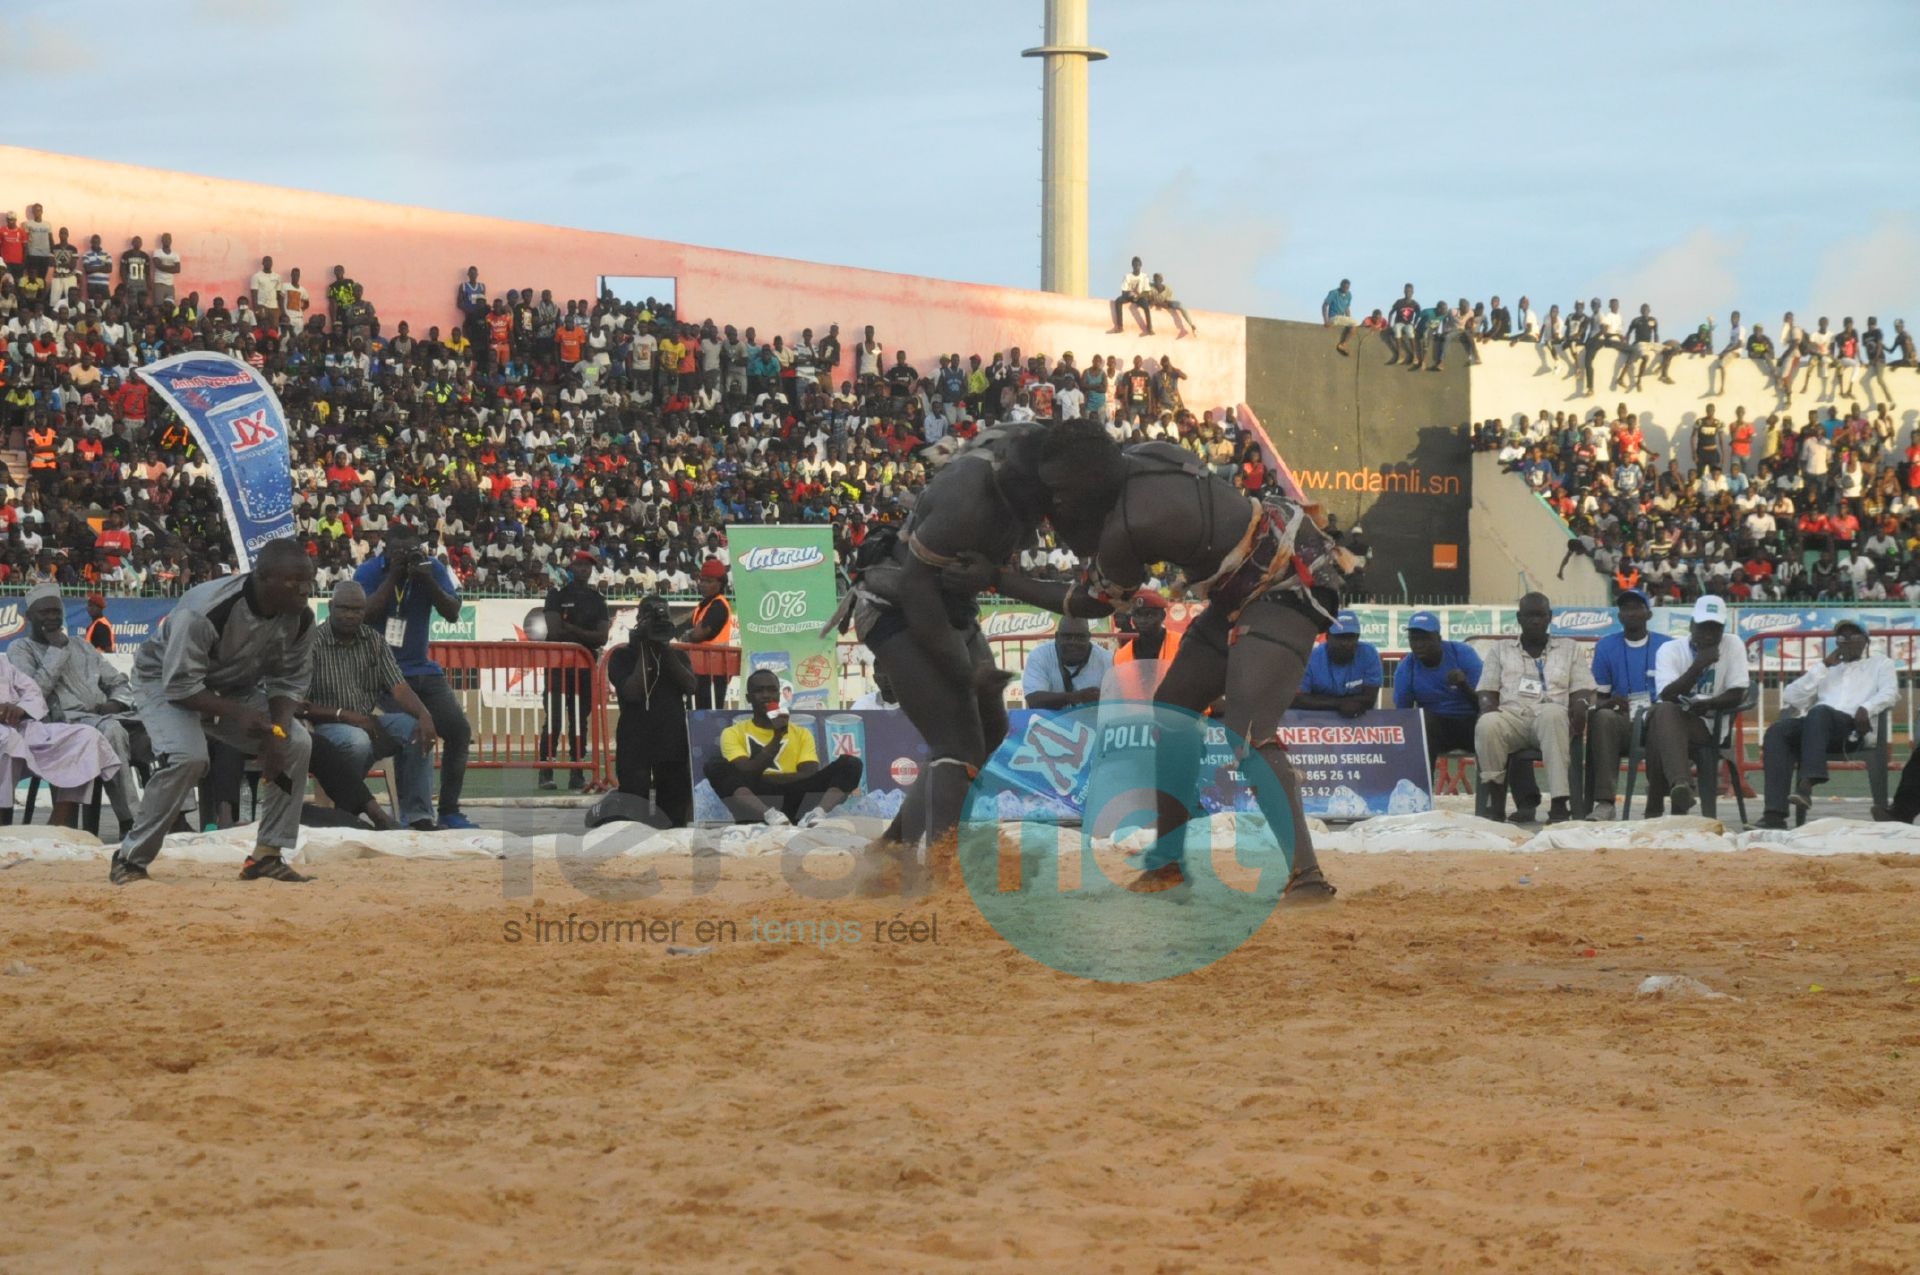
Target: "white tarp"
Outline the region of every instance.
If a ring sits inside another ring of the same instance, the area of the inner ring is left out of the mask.
[[[1828,818],[1794,830],[1729,833],[1720,821],[1691,815],[1612,823],[1570,822],[1533,831],[1452,811],[1438,810],[1409,815],[1376,817],[1332,832],[1316,819],[1310,825],[1316,847],[1322,851],[1361,853],[1511,852],[1643,850],[1722,853],[1757,850],[1804,856],[1920,854],[1920,826]],[[337,828],[305,828],[290,861],[308,865],[367,858],[449,861],[523,856],[550,860],[560,853],[603,858],[672,855],[751,857],[785,854],[853,854],[885,830],[882,819],[830,817],[815,828],[771,828],[761,824],[651,831],[637,824],[612,824],[580,834],[522,838],[487,829],[422,833],[405,830],[381,833]],[[113,849],[83,831],[34,825],[0,828],[0,868],[22,862],[104,861]],[[239,865],[254,845],[251,825],[211,833],[170,835],[162,848],[161,859]],[[1220,844],[1237,836],[1267,837],[1262,817],[1228,812],[1207,818],[1203,844]],[[1128,850],[1144,847],[1146,834],[1139,831],[1122,840]],[[1002,833],[1018,835],[1011,824]]]

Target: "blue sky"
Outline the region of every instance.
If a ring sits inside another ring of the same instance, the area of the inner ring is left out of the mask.
[[[1093,291],[1109,295],[1131,252],[1165,272],[1190,306],[1301,318],[1345,274],[1362,306],[1382,305],[1408,280],[1422,297],[1530,293],[1538,304],[1598,293],[1652,301],[1670,330],[1736,306],[1772,325],[1783,311],[1920,316],[1919,6],[1906,0],[1815,6],[1764,1],[1588,6],[1507,3],[1315,5],[1227,0],[1090,0],[1092,40],[1115,55],[1091,69]],[[197,0],[167,7],[102,0],[0,9],[0,77],[15,97],[6,140],[43,149],[401,202],[988,283],[1035,286],[1038,276],[1040,67],[1017,52],[1041,41],[1042,0],[699,5],[557,0],[539,2]]]

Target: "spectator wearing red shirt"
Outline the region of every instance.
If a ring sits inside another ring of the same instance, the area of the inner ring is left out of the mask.
[[[122,517],[117,514],[109,514],[96,538],[95,547],[96,553],[105,553],[110,568],[117,568],[120,564],[122,555],[131,553],[133,546],[132,537],[125,527]]]
[[[0,261],[17,281],[23,273],[28,237],[27,229],[20,224],[16,213],[9,211],[5,216],[5,225],[0,228]]]

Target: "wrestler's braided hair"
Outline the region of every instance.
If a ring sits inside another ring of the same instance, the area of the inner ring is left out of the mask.
[[[1074,418],[1057,423],[1045,432],[1039,460],[1043,463],[1065,461],[1090,474],[1117,472],[1120,459],[1119,446],[1100,422],[1084,418]]]

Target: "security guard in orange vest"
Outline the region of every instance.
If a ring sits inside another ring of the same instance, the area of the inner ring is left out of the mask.
[[[726,565],[717,559],[709,559],[701,566],[699,584],[702,600],[694,609],[686,639],[691,664],[696,677],[694,708],[717,709],[723,707],[729,681],[741,668],[737,642],[737,628],[732,609],[724,595],[727,573]]]
[[[1142,591],[1134,596],[1131,620],[1136,636],[1117,650],[1113,659],[1116,665],[1139,660],[1156,660],[1170,664],[1178,651],[1181,639],[1179,634],[1165,628],[1168,603],[1164,597],[1151,591]]]
[[[30,456],[30,470],[33,474],[49,476],[57,467],[56,451],[57,447],[57,435],[51,424],[43,420],[38,426],[30,428],[27,433]]]
[[[90,620],[86,635],[86,641],[101,652],[110,654],[115,651],[115,637],[111,623],[106,617],[106,600],[100,592],[87,594],[86,603]]]

